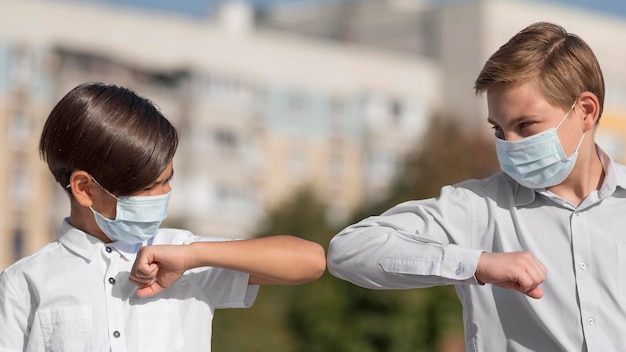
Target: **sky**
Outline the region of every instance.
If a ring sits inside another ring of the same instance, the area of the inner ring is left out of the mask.
[[[195,16],[202,16],[215,9],[222,0],[84,0],[82,1],[100,2],[118,4],[128,6],[139,7],[178,12]],[[533,1],[547,2],[570,5],[607,13],[619,16],[626,17],[626,1],[622,0],[535,0]],[[276,3],[297,3],[316,2],[343,1],[341,0],[246,0],[256,5],[261,6]],[[448,1],[465,1],[463,0],[429,0],[433,2]]]

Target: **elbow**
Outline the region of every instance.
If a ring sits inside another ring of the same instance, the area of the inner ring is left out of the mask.
[[[341,279],[345,279],[345,276],[341,274],[344,269],[345,265],[345,258],[339,254],[342,252],[336,250],[333,241],[329,245],[327,260],[326,264],[328,270],[330,274],[336,277]]]
[[[326,270],[326,254],[324,248],[320,244],[312,242],[311,244],[311,248],[308,252],[308,268],[303,274],[301,283],[314,281],[318,279],[323,275]]]
[[[314,242],[306,241],[303,246],[300,247],[299,250],[292,253],[292,260],[288,268],[284,271],[282,276],[273,279],[274,283],[286,285],[296,285],[308,283],[317,280],[323,275],[326,270],[326,256],[324,248],[319,244]]]
[[[344,247],[340,244],[338,245],[336,241],[331,241],[328,251],[327,263],[327,267],[330,274],[340,279],[365,288],[379,289],[381,287],[372,281],[374,277],[380,275],[378,264],[376,259],[371,255],[364,256],[357,250],[353,248],[346,251]]]
[[[299,266],[299,270],[293,272],[292,277],[286,280],[285,284],[294,285],[308,283],[319,279],[324,273],[326,269],[326,256],[324,248],[320,244],[313,242],[309,242],[305,251],[300,254]]]

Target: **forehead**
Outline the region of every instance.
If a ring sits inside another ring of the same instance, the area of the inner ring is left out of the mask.
[[[499,121],[512,119],[527,116],[541,115],[547,113],[555,108],[543,97],[539,90],[532,83],[525,83],[516,85],[492,88],[487,93],[488,119],[496,123]]]

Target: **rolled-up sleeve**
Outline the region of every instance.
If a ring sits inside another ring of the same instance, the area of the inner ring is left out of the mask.
[[[419,201],[412,201],[401,204],[378,216],[370,217],[346,228],[332,239],[328,251],[328,270],[335,276],[363,287],[375,289],[392,289],[415,288],[451,284],[478,284],[474,276],[479,257],[482,251],[476,244],[477,219],[476,208],[462,189],[449,186],[443,188],[440,197]]]

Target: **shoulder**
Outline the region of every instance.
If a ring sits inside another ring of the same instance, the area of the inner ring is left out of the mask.
[[[498,200],[504,197],[507,198],[512,196],[517,192],[520,187],[515,181],[503,172],[499,172],[488,177],[481,179],[470,179],[451,185],[443,187],[441,191],[441,196],[450,195],[461,195],[467,198],[482,198]]]
[[[58,249],[62,247],[58,241],[54,241],[49,243],[34,253],[20,259],[2,271],[0,277],[19,275],[21,273],[25,273],[30,271],[56,262],[53,258],[58,252]]]
[[[0,300],[4,300],[11,301],[23,307],[28,307],[31,302],[30,298],[32,288],[38,286],[51,278],[50,271],[54,271],[54,266],[61,261],[63,256],[59,254],[59,250],[62,246],[56,241],[48,244],[34,254],[25,257],[17,261],[5,269],[0,274]]]
[[[505,174],[500,172],[483,179],[469,179],[455,184],[443,186],[438,196],[433,198],[416,200],[410,200],[399,204],[385,212],[384,215],[389,215],[406,212],[421,212],[427,208],[437,212],[449,214],[455,214],[459,216],[473,212],[479,212],[485,207],[489,207],[496,203],[512,199],[516,191],[517,183]]]

